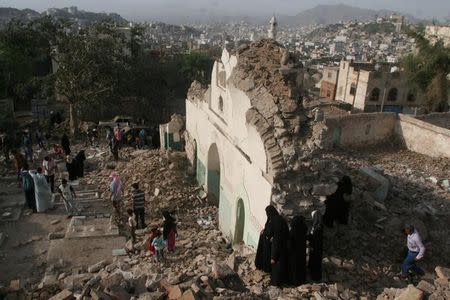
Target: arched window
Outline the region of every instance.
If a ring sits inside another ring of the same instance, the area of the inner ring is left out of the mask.
[[[218,108],[220,112],[223,112],[223,100],[222,96],[219,96],[218,103]]]
[[[387,100],[393,102],[397,100],[398,92],[397,88],[391,88],[389,91]]]
[[[409,102],[413,102],[417,99],[416,98],[414,91],[410,91],[407,96],[407,101]]]
[[[380,89],[378,88],[374,88],[371,93],[370,96],[370,101],[378,101],[379,99],[380,93]]]

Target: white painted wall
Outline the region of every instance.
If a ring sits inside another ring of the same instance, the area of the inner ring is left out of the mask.
[[[266,222],[265,207],[270,204],[272,188],[271,184],[263,175],[266,171],[267,159],[262,140],[254,127],[246,123],[245,114],[251,107],[250,99],[244,93],[228,83],[226,91],[217,85],[217,71],[226,69],[228,79],[232,69],[236,64],[235,56],[229,57],[225,52],[223,58],[224,62],[215,62],[211,86],[211,103],[200,101],[196,102],[186,101],[186,128],[190,135],[196,140],[198,149],[197,158],[207,167],[209,147],[215,142],[219,151],[221,170],[220,169],[221,187],[225,200],[221,199],[220,201],[228,201],[228,205],[219,205],[220,209],[227,206],[227,211],[222,211],[219,216],[224,216],[219,221],[220,228],[227,235],[233,238],[235,229],[237,203],[239,198],[243,199],[245,210],[244,242],[256,246],[260,231]],[[219,94],[224,99],[224,108],[223,113],[217,110],[216,104]]]

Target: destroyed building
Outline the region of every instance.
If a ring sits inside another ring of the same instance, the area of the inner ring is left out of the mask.
[[[219,226],[223,233],[236,243],[242,241],[249,245],[256,246],[260,232],[266,220],[264,208],[272,203],[287,217],[300,213],[304,215],[314,209],[323,207],[323,200],[336,190],[336,184],[340,177],[351,170],[343,167],[344,163],[325,156],[336,147],[350,149],[394,141],[401,147],[433,157],[449,157],[450,130],[408,116],[385,113],[359,114],[333,117],[328,115],[326,119],[314,118],[312,109],[304,106],[302,102],[303,69],[294,63],[286,50],[273,40],[263,40],[239,48],[234,54],[224,49],[221,59],[214,64],[211,83],[208,88],[195,81],[189,90],[186,102],[186,152],[198,181],[208,192],[208,198],[219,207]],[[360,173],[368,176],[379,177],[372,172],[364,169]],[[448,122],[449,114],[439,116],[444,122]],[[423,144],[420,137],[427,137]]]
[[[197,181],[207,187],[209,199],[213,199],[219,207],[220,228],[235,242],[243,241],[251,245],[256,245],[260,231],[265,223],[265,207],[272,202],[278,202],[274,197],[279,194],[278,179],[282,177],[294,166],[298,156],[297,136],[299,136],[301,120],[299,109],[303,72],[302,68],[293,63],[288,52],[273,40],[265,40],[239,48],[235,54],[224,50],[220,61],[216,61],[213,68],[211,84],[209,88],[202,86],[195,81],[192,85],[187,98],[186,149],[190,161],[196,167]]]

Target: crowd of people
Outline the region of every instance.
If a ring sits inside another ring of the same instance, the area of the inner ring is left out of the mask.
[[[260,235],[255,261],[256,268],[271,274],[271,285],[278,286],[298,286],[306,282],[308,278],[313,281],[320,281],[322,276],[323,236],[324,226],[333,227],[336,222],[344,225],[348,224],[350,204],[346,198],[352,194],[353,187],[350,177],[344,175],[337,185],[337,190],[325,199],[325,212],[323,216],[316,210],[311,213],[311,227],[306,226],[304,217],[299,215],[292,218],[289,229],[287,221],[279,213],[274,206],[270,205],[265,208],[267,219],[265,226]],[[404,228],[404,232],[407,237],[406,250],[406,256],[401,267],[400,277],[406,279],[415,274],[423,276],[424,272],[416,263],[424,258],[425,248],[419,233],[414,226],[407,224]]]
[[[308,230],[304,216],[296,216],[291,220],[290,229],[287,222],[279,213],[274,206],[270,205],[266,207],[267,220],[264,228],[261,232],[258,245],[255,261],[256,268],[271,274],[271,285],[277,286],[290,285],[298,286],[305,282],[307,278],[307,269],[309,269],[311,279],[315,281],[321,280],[322,276],[322,256],[323,248],[322,243],[323,237],[322,216],[318,211],[312,211],[312,228]],[[307,241],[309,241],[309,259],[307,264]]]

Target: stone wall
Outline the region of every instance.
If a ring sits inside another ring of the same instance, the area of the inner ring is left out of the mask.
[[[396,133],[404,143],[405,146],[411,151],[427,155],[433,157],[445,157],[450,158],[450,130],[404,115],[399,115],[399,120],[396,125],[395,129]]]
[[[417,116],[416,119],[429,123],[433,125],[447,129],[450,129],[450,112],[445,112],[447,113],[434,113],[425,115]]]
[[[337,146],[344,148],[349,147],[359,147],[381,143],[386,141],[390,141],[395,138],[394,133],[395,129],[396,117],[395,113],[369,113],[365,114],[357,114],[328,118],[321,122],[315,124],[314,129],[318,138],[315,142],[322,148],[330,148]]]

